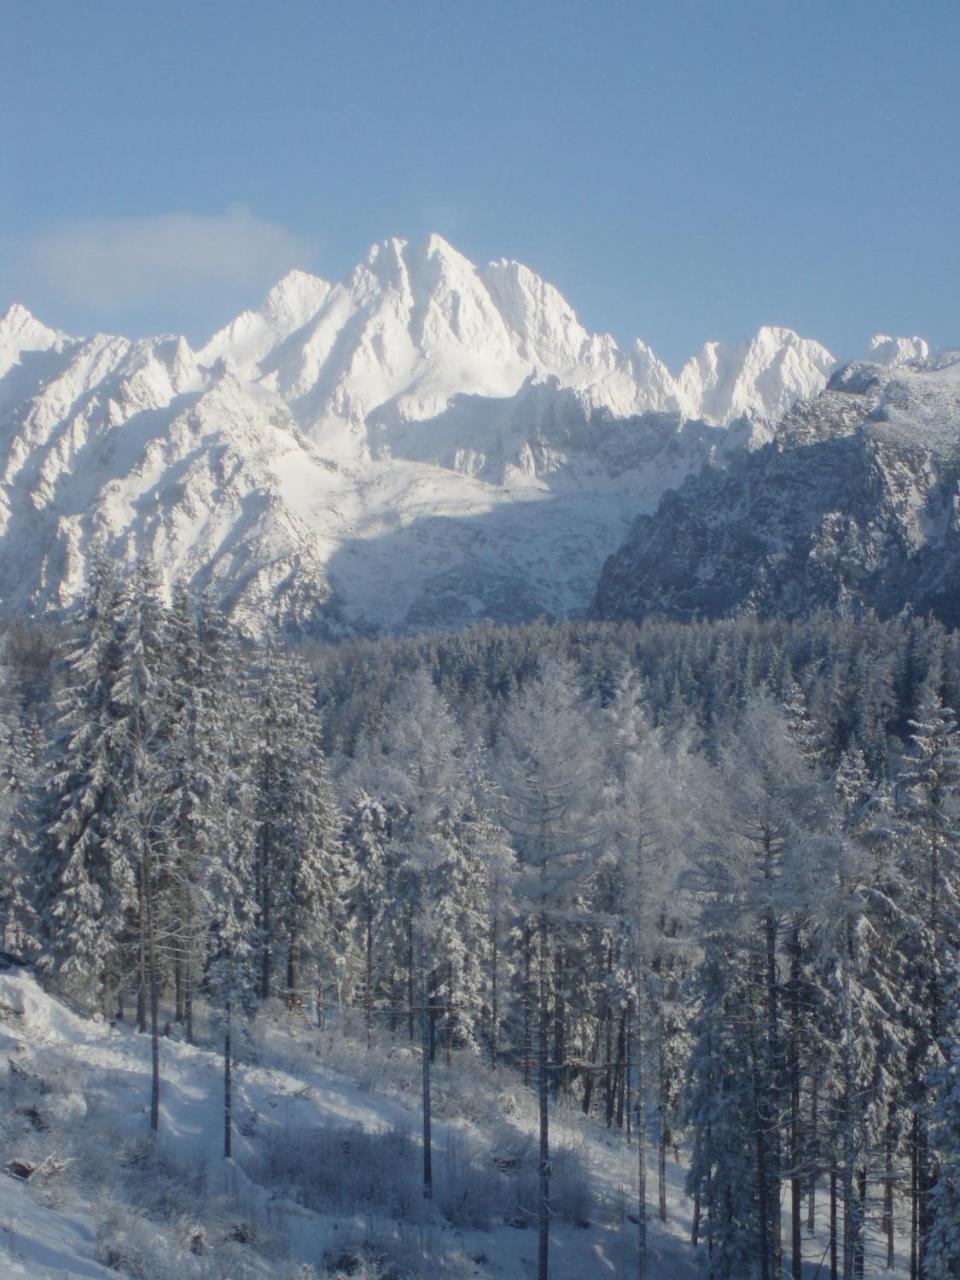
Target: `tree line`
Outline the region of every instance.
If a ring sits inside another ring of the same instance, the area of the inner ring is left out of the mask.
[[[645,1275],[647,1214],[667,1215],[666,1168],[671,1149],[686,1151],[695,1246],[713,1280],[799,1274],[820,1205],[828,1227],[828,1274],[849,1280],[892,1262],[896,1229],[907,1238],[912,1280],[953,1276],[960,1265],[960,1015],[958,1011],[960,738],[952,708],[960,702],[960,652],[955,635],[927,620],[822,615],[802,623],[548,624],[315,647],[241,638],[209,602],[179,589],[166,601],[145,567],[123,578],[99,564],[81,610],[53,635],[9,630],[3,650],[3,946],[32,957],[45,981],[115,1018],[131,1018],[152,1041],[151,1131],[160,1129],[164,1012],[192,1040],[198,1005],[223,1037],[225,1155],[231,1156],[232,1031],[264,1000],[280,999],[312,1016],[360,1020],[358,1052],[386,1034],[416,1042],[422,1056],[423,1194],[432,1194],[431,1066],[471,1053],[519,1076],[540,1099],[540,1276],[549,1271],[550,1113],[561,1099],[637,1144],[639,1275]],[[868,1254],[868,1222],[882,1243],[882,1257]],[[645,1172],[649,1148],[657,1171],[649,1198]]]

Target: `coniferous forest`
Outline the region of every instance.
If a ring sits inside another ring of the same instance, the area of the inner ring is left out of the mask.
[[[541,1278],[552,1274],[549,1229],[565,1214],[577,1220],[553,1126],[575,1112],[631,1148],[639,1173],[623,1215],[641,1277],[648,1276],[647,1223],[668,1218],[667,1166],[680,1164],[691,1211],[688,1254],[711,1280],[801,1278],[804,1258],[834,1280],[882,1274],[901,1255],[912,1280],[960,1275],[960,860],[960,642],[927,618],[819,615],[797,622],[480,625],[464,632],[319,645],[238,635],[211,604],[180,589],[165,601],[145,568],[122,578],[101,562],[81,607],[62,624],[10,624],[2,646],[2,918],[5,954],[33,965],[44,987],[76,1010],[143,1033],[152,1048],[143,1132],[177,1147],[162,1128],[167,1044],[216,1044],[222,1062],[222,1152],[231,1158],[246,1120],[234,1111],[235,1074],[256,1056],[252,1029],[267,1009],[339,1041],[345,1057],[403,1054],[414,1064],[420,1141],[397,1156],[426,1198],[446,1202],[450,1152],[437,1149],[432,1127],[438,1084],[484,1069],[530,1098],[539,1122],[524,1204]]]

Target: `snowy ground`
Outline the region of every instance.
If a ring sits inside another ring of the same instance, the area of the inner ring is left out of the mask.
[[[222,1160],[222,1071],[216,1050],[163,1039],[161,1137],[154,1150],[148,1141],[149,1041],[130,1028],[82,1018],[44,994],[29,974],[0,974],[0,1164],[49,1161],[26,1183],[0,1172],[0,1276],[36,1280],[127,1275],[145,1280],[303,1280],[323,1276],[463,1278],[477,1276],[524,1280],[536,1273],[536,1228],[526,1209],[532,1204],[536,1121],[534,1100],[507,1070],[494,1074],[471,1060],[436,1066],[435,1200],[426,1205],[420,1194],[418,1063],[402,1042],[367,1052],[337,1029],[321,1032],[281,1010],[262,1020],[241,1048],[235,1081],[237,1131],[234,1163]],[[636,1196],[636,1147],[572,1111],[553,1120],[557,1220],[551,1235],[551,1274],[558,1280],[618,1279],[636,1274],[636,1227],[630,1220]],[[689,1207],[682,1193],[684,1171],[670,1165],[667,1224],[649,1216],[650,1280],[693,1280],[705,1273],[689,1246]],[[806,1276],[814,1277],[825,1245],[821,1232],[808,1240]],[[656,1196],[653,1167],[647,1183]]]

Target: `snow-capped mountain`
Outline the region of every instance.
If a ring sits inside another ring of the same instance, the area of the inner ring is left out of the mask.
[[[252,628],[272,613],[321,633],[459,623],[484,615],[508,620],[584,610],[605,557],[618,546],[631,519],[705,462],[769,438],[776,419],[799,396],[816,395],[837,363],[825,348],[786,329],[765,328],[740,348],[710,344],[675,377],[642,341],[623,351],[609,335],[588,333],[558,291],[519,263],[503,260],[477,268],[437,235],[420,245],[384,241],[340,284],[294,270],[272,289],[259,310],[242,313],[195,352],[183,338],[71,337],[51,330],[15,305],[0,320],[0,608],[34,610],[68,605],[83,585],[91,553],[99,549],[123,560],[149,556],[167,584],[177,577],[212,588]],[[887,363],[920,358],[919,340],[876,339],[877,357]]]
[[[872,608],[886,617],[909,605],[919,612],[931,611],[950,625],[960,625],[960,358],[919,364],[926,346],[917,341],[880,338],[871,343],[871,353],[907,350],[908,362],[854,363],[837,372],[818,399],[798,403],[783,420],[772,443],[737,457],[725,470],[709,466],[662,499],[655,514],[638,517],[622,547],[605,565],[595,603],[596,615],[606,618],[665,616],[684,620],[752,614],[797,617],[819,608]]]

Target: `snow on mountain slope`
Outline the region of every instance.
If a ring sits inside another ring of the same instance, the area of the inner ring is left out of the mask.
[[[269,293],[259,311],[245,311],[216,333],[197,354],[198,365],[213,365],[222,358],[232,360],[242,374],[248,377],[259,377],[258,365],[271,351],[315,316],[331,292],[332,286],[321,278],[299,270],[292,270]]]
[[[740,349],[711,344],[676,379],[642,341],[623,351],[609,335],[588,333],[557,290],[517,262],[501,260],[478,269],[440,237],[422,243],[383,241],[339,284],[293,270],[271,290],[260,309],[243,313],[194,352],[183,339],[70,338],[45,327],[18,306],[0,318],[0,608],[33,610],[68,606],[83,584],[91,554],[99,550],[126,561],[146,554],[168,585],[176,576],[212,588],[244,624],[256,628],[270,614],[323,636],[427,624],[455,626],[485,615],[503,620],[583,612],[604,560],[620,543],[629,522],[706,461],[769,438],[772,421],[799,396],[817,394],[835,362],[824,348],[785,329],[765,329]]]
[[[764,447],[740,455],[724,470],[708,467],[662,498],[654,515],[639,515],[622,547],[605,564],[595,602],[596,613],[603,618],[641,618],[655,614],[684,620],[744,615],[801,617],[821,608],[873,609],[884,618],[907,608],[933,613],[949,626],[960,624],[960,361],[936,366],[852,364],[837,372],[818,399],[798,403],[779,425],[776,438]]]
[[[891,367],[912,362],[925,363],[931,355],[928,342],[920,336],[904,337],[893,337],[883,334],[876,334],[871,337],[864,359],[868,361]]]
[[[733,347],[717,342],[709,343],[683,367],[678,382],[683,408],[688,415],[725,423],[736,417],[747,417],[772,425],[800,398],[808,398],[819,393],[838,362],[824,346],[812,340],[801,338],[791,330],[764,326],[750,342]]]
[[[66,336],[48,328],[38,321],[21,305],[13,304],[0,317],[0,377],[4,376],[12,366],[18,363],[23,353],[42,352],[62,346]]]

